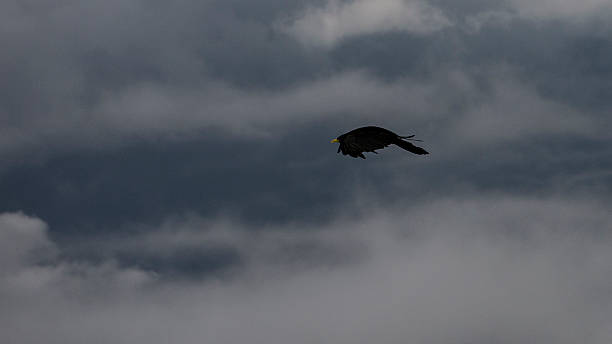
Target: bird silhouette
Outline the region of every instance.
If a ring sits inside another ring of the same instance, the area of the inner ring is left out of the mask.
[[[425,149],[414,145],[409,141],[420,141],[422,140],[413,139],[414,135],[406,136],[401,136],[391,131],[384,128],[373,126],[367,126],[358,128],[341,135],[330,142],[339,143],[338,153],[342,152],[343,155],[348,155],[355,158],[360,157],[366,159],[362,152],[372,152],[377,154],[376,149],[381,149],[394,144],[412,153],[420,155],[429,154]]]

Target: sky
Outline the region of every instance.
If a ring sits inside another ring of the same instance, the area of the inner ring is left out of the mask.
[[[0,1],[0,315],[2,343],[355,343],[573,343],[606,344],[612,342],[612,69],[612,3],[604,0],[300,0],[58,1]],[[340,155],[330,140],[352,129],[374,124],[404,135],[416,135],[430,155],[417,156],[391,146],[362,160]]]

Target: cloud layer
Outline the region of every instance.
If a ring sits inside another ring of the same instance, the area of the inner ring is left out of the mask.
[[[38,248],[52,246],[42,221],[19,214],[2,214],[2,241],[18,236],[30,238],[17,248],[12,271],[3,274],[0,289],[6,302],[1,312],[6,325],[1,337],[6,342],[35,343],[43,335],[49,343],[74,343],[93,338],[104,343],[153,343],[171,341],[192,342],[232,342],[248,340],[258,343],[308,342],[331,339],[340,343],[368,343],[375,339],[390,343],[435,341],[440,343],[500,341],[513,344],[533,340],[543,343],[606,343],[612,336],[607,321],[612,314],[612,305],[605,296],[610,293],[609,212],[589,202],[570,202],[551,199],[478,199],[464,200],[450,199],[416,207],[376,210],[360,221],[341,218],[320,228],[270,228],[254,232],[243,225],[229,222],[208,222],[194,218],[171,221],[125,243],[109,243],[111,253],[128,249],[133,253],[183,251],[192,246],[204,251],[221,247],[234,250],[243,262],[217,278],[162,280],[152,271],[121,267],[109,260],[93,264],[40,256]],[[23,257],[33,253],[40,261],[35,264]],[[8,255],[3,249],[3,262]]]
[[[612,117],[612,87],[610,6],[601,1],[569,1],[323,0],[184,0],[176,2],[94,1],[85,3],[62,1],[51,5],[36,1],[0,1],[0,89],[0,314],[2,343],[168,343],[315,343],[611,343],[611,289]],[[330,139],[362,125],[380,125],[403,135],[416,134],[431,155],[417,157],[392,146],[363,160],[339,156]]]
[[[340,121],[348,124],[379,121],[418,127],[424,124],[444,130],[450,122],[466,138],[517,138],[527,132],[537,132],[552,123],[549,133],[578,134],[583,137],[593,128],[610,128],[609,118],[601,115],[609,105],[602,96],[608,89],[609,70],[605,62],[611,53],[609,42],[600,38],[610,29],[594,17],[590,25],[574,25],[571,19],[591,12],[606,13],[606,6],[596,1],[575,5],[557,1],[459,5],[445,2],[405,1],[332,1],[321,3],[278,2],[270,0],[255,6],[239,1],[219,5],[215,0],[197,4],[189,1],[173,5],[121,2],[78,4],[69,2],[47,8],[35,2],[23,7],[8,3],[2,5],[4,29],[0,32],[6,45],[0,66],[3,75],[2,86],[8,93],[0,105],[2,120],[0,150],[4,168],[26,161],[37,161],[62,151],[121,146],[127,142],[201,136],[205,130],[221,130],[227,134],[264,136],[284,132],[296,123],[311,125]],[[523,13],[549,13],[539,7],[563,10],[559,21],[535,21]],[[99,13],[115,13],[116,23],[110,23]],[[305,48],[304,40],[318,43]],[[454,131],[439,136],[456,135]]]

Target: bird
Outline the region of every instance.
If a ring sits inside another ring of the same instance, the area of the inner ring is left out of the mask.
[[[420,155],[430,154],[424,149],[414,145],[407,141],[422,141],[412,138],[416,135],[405,136],[401,136],[387,129],[375,126],[367,126],[358,128],[341,135],[331,141],[333,143],[339,143],[338,153],[342,152],[343,155],[348,155],[354,158],[360,157],[366,159],[362,152],[371,152],[378,154],[375,150],[384,148],[392,144],[394,144],[412,153]]]

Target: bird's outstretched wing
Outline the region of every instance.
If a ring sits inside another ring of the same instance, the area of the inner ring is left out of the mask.
[[[393,142],[397,135],[385,129],[371,126],[369,127],[365,127],[359,128],[347,133],[347,139],[355,142],[355,148],[357,148],[364,152],[373,152],[378,149],[382,149],[393,143]]]
[[[359,145],[361,150],[367,152],[373,152],[378,149],[382,149],[386,147],[391,144],[390,139],[381,135],[371,135],[373,136],[361,137],[359,139]]]
[[[351,135],[346,137],[341,143],[339,149],[342,151],[343,155],[349,155],[353,157],[360,157],[364,159],[366,157],[362,154],[364,150],[363,151],[361,143],[355,137]]]

